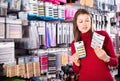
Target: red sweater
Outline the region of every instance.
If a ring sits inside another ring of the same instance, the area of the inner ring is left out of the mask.
[[[116,56],[116,54],[114,50],[113,43],[107,32],[103,31],[95,31],[98,33],[104,36],[105,36],[104,45],[103,43],[103,48],[110,57],[111,57],[109,62],[107,63],[99,59],[96,55],[93,48],[91,47],[91,43],[92,37],[90,33],[90,32],[85,33],[81,34],[80,35],[82,39],[83,43],[84,42],[86,53],[86,57],[81,59],[80,60],[80,65],[79,67],[77,66],[73,63],[73,66],[72,67],[75,72],[80,74],[79,81],[113,81],[113,79],[108,66],[117,66],[118,64],[118,60]],[[74,44],[74,40],[71,44],[71,51],[73,55],[76,51],[75,50]]]

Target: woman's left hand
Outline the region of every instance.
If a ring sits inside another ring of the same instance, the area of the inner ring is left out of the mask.
[[[97,57],[105,62],[109,62],[110,60],[110,58],[102,48],[98,47],[97,46],[94,50],[96,55],[97,55]]]

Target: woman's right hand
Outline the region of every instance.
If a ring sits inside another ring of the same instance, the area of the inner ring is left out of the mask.
[[[77,53],[74,53],[72,56],[72,61],[76,64],[74,65],[80,66],[80,61]]]

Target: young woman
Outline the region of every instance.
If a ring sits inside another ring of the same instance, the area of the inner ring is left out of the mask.
[[[112,41],[110,37],[107,32],[103,31],[94,31],[92,24],[92,19],[90,14],[87,10],[83,9],[78,9],[78,10],[75,14],[73,22],[74,29],[73,27],[74,38],[73,42],[71,44],[71,50],[73,62],[73,66],[72,67],[74,71],[75,72],[79,74],[80,75],[79,77],[79,81],[114,81],[109,69],[109,66],[117,66],[118,64],[118,59],[117,59],[115,51],[113,46]],[[91,45],[92,36],[94,32],[95,32],[101,35],[105,36],[104,42],[102,48],[98,47],[92,48]],[[83,41],[85,48],[86,53],[86,57],[82,58],[80,58],[79,59],[78,54],[75,49],[74,43],[79,41]]]

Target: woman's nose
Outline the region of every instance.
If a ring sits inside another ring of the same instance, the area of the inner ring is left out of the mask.
[[[83,24],[84,25],[88,24],[84,21]]]

